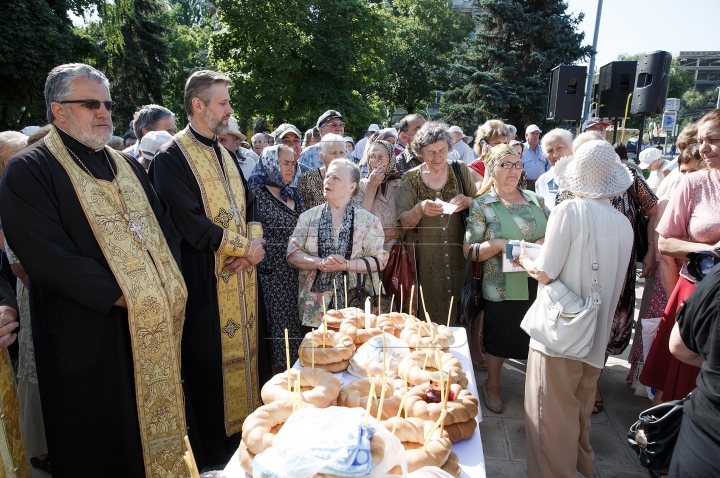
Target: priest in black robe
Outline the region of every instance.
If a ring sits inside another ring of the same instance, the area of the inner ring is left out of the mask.
[[[192,443],[193,449],[202,449],[208,467],[223,466],[237,450],[241,437],[240,429],[245,415],[260,405],[257,368],[269,363],[258,358],[257,340],[262,328],[261,312],[257,307],[257,295],[247,304],[246,311],[254,307],[255,312],[225,322],[220,310],[218,288],[226,274],[236,274],[249,282],[257,282],[253,266],[263,258],[262,239],[252,239],[243,233],[257,217],[253,217],[252,197],[234,156],[218,143],[217,135],[227,133],[228,118],[233,112],[229,105],[228,86],[232,84],[228,78],[215,72],[201,71],[192,75],[186,84],[185,103],[190,122],[189,126],[160,148],[149,169],[150,178],[159,196],[167,202],[176,228],[181,235],[181,266],[188,289],[188,298],[182,345],[182,363],[192,410],[201,440]],[[247,384],[238,392],[229,393],[226,389],[229,382],[221,339],[224,333],[237,340],[246,329],[253,334],[245,337],[246,360],[241,359],[236,363],[245,370],[243,382]],[[217,266],[218,254],[234,241],[244,249],[243,256],[225,259],[225,270],[218,274]],[[241,416],[230,416],[229,400],[237,399],[242,394],[243,410]],[[229,204],[218,212],[209,196],[214,193]],[[230,177],[242,180],[233,191],[229,185]],[[203,178],[202,164],[209,164],[210,177]],[[237,206],[241,209],[235,217],[229,211]],[[203,183],[214,180],[215,188]],[[193,155],[203,158],[193,162]],[[233,161],[226,161],[229,154]],[[234,220],[239,224],[236,230]]]
[[[0,214],[8,243],[19,258],[30,279],[30,300],[39,389],[53,476],[57,478],[98,476],[124,478],[146,476],[136,402],[134,363],[127,309],[123,307],[124,295],[96,239],[67,172],[46,146],[46,137],[17,154],[5,168],[0,184]],[[99,181],[113,181],[118,168],[106,159],[103,148],[112,136],[111,105],[105,76],[88,66],[74,64],[55,68],[80,72],[80,76],[72,80],[71,97],[56,97],[49,76],[46,94],[50,121],[74,161],[87,169]],[[143,167],[129,156],[123,156],[138,179],[175,259],[179,261],[179,237],[170,218],[167,206],[156,194]],[[64,123],[50,113],[51,106],[67,109]]]

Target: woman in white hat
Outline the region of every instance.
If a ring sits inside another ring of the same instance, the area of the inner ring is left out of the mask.
[[[651,147],[642,151],[639,156],[640,163],[639,165],[641,169],[650,171],[647,181],[653,192],[656,192],[661,183],[670,172],[667,168],[670,163],[670,161],[663,159],[661,150]]]
[[[571,191],[575,198],[558,204],[550,216],[542,249],[535,262],[523,251],[518,262],[533,278],[546,285],[558,279],[582,298],[590,297],[592,281],[592,248],[596,248],[597,272],[601,301],[595,326],[593,345],[585,359],[567,358],[531,339],[527,367],[525,394],[525,421],[528,477],[576,477],[578,472],[587,477],[593,477],[593,452],[589,441],[592,412],[597,381],[605,362],[605,351],[632,247],[632,229],[627,218],[612,206],[610,199],[623,193],[632,183],[632,178],[627,168],[617,161],[613,146],[605,141],[594,140],[583,144],[574,155],[558,160],[555,165],[555,176],[561,188]]]

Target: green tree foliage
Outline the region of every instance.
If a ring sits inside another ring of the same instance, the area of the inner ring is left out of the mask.
[[[567,4],[560,0],[476,0],[476,6],[484,12],[478,19],[481,29],[456,56],[450,72],[451,87],[444,96],[440,114],[445,120],[471,128],[491,118],[501,118],[519,127],[533,123],[540,123],[545,119],[547,103],[547,89],[550,69],[561,64],[570,64],[588,57],[592,51],[591,46],[581,46],[585,34],[577,30],[584,14],[573,16],[567,13]]]
[[[447,0],[393,0],[392,5],[393,35],[392,50],[386,59],[388,66],[388,75],[381,94],[391,105],[403,108],[410,113],[415,113],[421,102],[428,102],[435,90],[445,90],[448,85],[446,72],[449,66],[452,53],[466,40],[474,27],[473,19],[465,16]]]
[[[668,98],[682,98],[685,93],[693,89],[694,85],[694,78],[692,72],[680,68],[679,60],[674,59],[672,62],[669,81]]]
[[[44,102],[44,83],[48,72],[56,65],[75,59],[75,49],[82,49],[79,40],[73,33],[72,26],[62,5],[42,0],[7,0],[3,5],[0,21],[0,66],[0,131],[8,129],[20,129],[27,125],[46,124],[46,110]]]
[[[239,117],[265,116],[271,118],[276,125],[288,120],[303,128],[313,125],[320,114],[330,108],[339,110],[345,117],[349,130],[360,129],[377,119],[377,111],[368,103],[386,74],[383,59],[389,46],[387,16],[381,6],[362,0],[290,0],[283,2],[264,0],[217,0],[221,29],[213,34],[211,42],[211,59],[234,80],[235,86],[231,91],[233,105]]]

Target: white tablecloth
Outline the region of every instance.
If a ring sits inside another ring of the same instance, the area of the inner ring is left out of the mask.
[[[486,478],[484,455],[478,426],[471,438],[454,444],[452,450],[457,454],[464,478]],[[479,399],[478,391],[469,351],[465,328],[451,327],[456,340],[451,348],[452,353],[460,360],[462,367],[466,372],[469,383],[467,388],[475,397]],[[237,478],[248,477],[241,468],[237,451],[221,474],[222,478]],[[341,378],[344,386],[357,378],[344,371]],[[482,419],[482,413],[481,408],[476,418],[479,423]],[[300,367],[296,362],[295,366]]]

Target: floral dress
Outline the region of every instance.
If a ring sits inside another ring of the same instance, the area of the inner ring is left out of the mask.
[[[315,169],[301,174],[298,180],[298,189],[300,190],[306,209],[311,209],[326,202],[323,193],[323,187],[324,179],[320,173],[320,169]]]
[[[265,244],[265,259],[257,265],[258,276],[262,288],[267,322],[266,334],[270,341],[271,358],[273,366],[284,366],[286,362],[284,335],[284,329],[288,329],[291,359],[291,364],[297,360],[300,343],[306,332],[301,323],[294,295],[299,283],[298,270],[288,264],[285,257],[288,242],[300,215],[305,209],[303,204],[296,202],[294,210],[271,194],[264,184],[253,189],[255,196],[255,205],[262,213]]]
[[[378,259],[382,268],[386,264],[389,254],[384,249],[384,235],[381,220],[370,213],[357,207],[355,213],[351,259],[374,256]],[[299,289],[298,306],[301,316],[303,326],[318,327],[321,322],[324,296],[326,305],[332,301],[333,290],[315,294],[311,289],[318,271],[314,270],[299,270]],[[323,210],[323,204],[306,211],[300,216],[287,248],[286,258],[296,251],[302,251],[312,256],[318,256],[318,226]],[[348,275],[348,290],[355,287],[357,274],[352,273]],[[373,273],[373,281],[376,285],[379,281],[377,273]],[[338,284],[338,293],[343,293],[344,284]],[[355,207],[351,201],[347,207]],[[369,290],[371,284],[366,282]]]
[[[378,188],[373,204],[371,213],[380,219],[384,229],[395,228],[400,228],[397,211],[398,200],[400,193],[400,179],[388,181],[386,190],[384,195]],[[362,203],[364,199],[368,181],[367,179],[361,179],[358,190],[358,193],[353,199],[358,207],[362,207]],[[392,247],[397,241],[397,239],[391,239],[385,243],[384,247],[386,251],[390,251]]]

